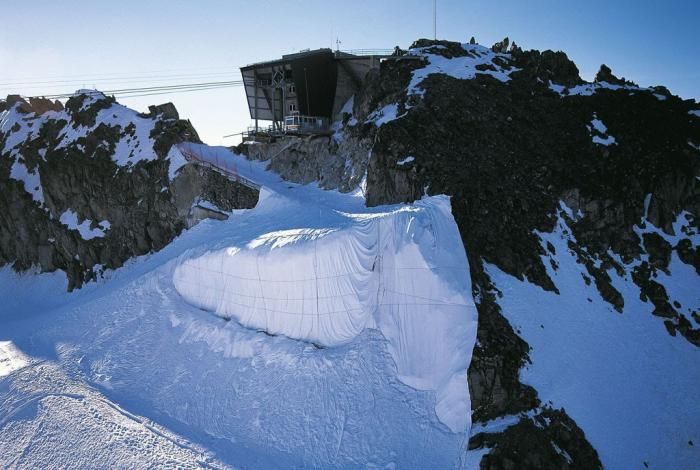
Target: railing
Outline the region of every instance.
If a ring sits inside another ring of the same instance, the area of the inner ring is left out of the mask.
[[[293,133],[304,132],[322,132],[328,129],[329,125],[328,118],[316,116],[309,116],[296,113],[285,117],[284,124],[284,131]]]
[[[351,50],[341,50],[336,52],[340,52],[360,56],[388,56],[394,54],[394,49],[355,49]]]
[[[185,143],[176,145],[178,149],[188,162],[194,162],[217,171],[226,177],[243,185],[255,190],[260,190],[260,185],[240,174],[236,169],[235,161],[220,156],[218,151],[211,152],[208,156],[192,148]]]

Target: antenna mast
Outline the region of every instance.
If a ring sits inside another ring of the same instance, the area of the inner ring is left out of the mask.
[[[433,30],[434,40],[436,40],[436,1],[438,0],[434,0],[433,5]]]

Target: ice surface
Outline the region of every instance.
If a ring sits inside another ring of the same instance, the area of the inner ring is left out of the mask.
[[[202,447],[186,440],[163,427],[126,411],[94,389],[70,377],[56,364],[48,361],[39,361],[14,371],[4,384],[0,378],[0,398],[3,404],[0,414],[5,419],[0,419],[0,464],[5,468],[224,468],[224,464],[216,459]],[[4,342],[0,342],[0,377],[1,372]]]

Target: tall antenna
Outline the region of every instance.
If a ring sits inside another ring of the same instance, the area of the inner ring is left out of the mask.
[[[434,0],[433,3],[433,30],[434,40],[436,40],[436,1],[438,0]]]

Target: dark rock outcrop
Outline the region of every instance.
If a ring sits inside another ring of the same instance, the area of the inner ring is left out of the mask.
[[[587,441],[583,432],[563,410],[554,410],[546,408],[533,416],[524,416],[514,425],[509,427],[502,433],[481,433],[472,437],[469,444],[470,450],[485,447],[492,449],[483,459],[480,464],[481,470],[510,469],[555,470],[564,469],[577,469],[586,470],[601,469],[602,465],[596,451]]]
[[[485,73],[465,81],[442,74],[429,75],[420,86],[426,91],[419,98],[405,94],[413,71],[426,65],[420,61],[385,61],[356,98],[354,112],[360,121],[386,103],[396,103],[402,117],[377,127],[372,124],[360,125],[360,136],[374,141],[367,174],[367,201],[369,205],[413,201],[425,194],[451,194],[452,208],[468,254],[479,315],[477,342],[468,376],[475,422],[532,409],[540,405],[536,391],[520,382],[519,370],[528,360],[528,346],[505,320],[496,301],[498,294],[484,270],[484,263],[492,263],[507,273],[557,293],[542,258],[553,248],[544,248],[535,232],[552,232],[558,214],[565,219],[576,241],[569,247],[588,271],[587,283],[593,283],[615,312],[624,312],[623,296],[613,285],[609,272],[623,274],[638,262],[631,274],[644,299],[652,303],[661,328],[698,346],[700,315],[680,312],[654,274],[666,270],[673,252],[684,262],[698,268],[698,251],[686,236],[699,230],[695,214],[700,214],[700,161],[697,149],[688,142],[700,142],[700,121],[690,114],[696,104],[654,89],[644,90],[602,68],[596,80],[620,86],[616,89],[586,84],[592,92],[568,95],[551,90],[550,83],[569,88],[584,84],[575,65],[563,52],[514,50],[496,66],[519,68],[503,82]],[[598,468],[601,463],[583,434],[563,410],[545,413],[553,424],[538,425],[530,418],[491,439],[489,456],[482,461],[482,468]],[[460,44],[423,39],[413,45],[448,58],[469,54]],[[592,138],[592,119],[602,120],[615,144],[599,145]],[[649,223],[682,240],[674,245],[658,235],[637,233],[644,230],[645,214]],[[574,435],[556,443],[565,455],[547,442],[563,429],[575,429]],[[674,223],[684,210],[689,233],[674,233]],[[509,49],[505,40],[491,49],[502,54]],[[415,157],[411,165],[397,165],[407,154]],[[559,208],[561,201],[574,213],[571,218]]]
[[[507,53],[508,51],[510,42],[508,36],[501,41],[495,43],[491,48],[494,52],[501,53]]]
[[[134,120],[124,127],[108,123],[111,114],[124,113],[124,108],[116,108],[114,98],[98,94],[82,94],[68,99],[65,112],[47,118],[39,112],[48,103],[35,100],[32,106],[20,98],[8,97],[9,111],[17,123],[0,136],[0,266],[8,264],[19,272],[34,267],[44,271],[65,270],[69,279],[69,289],[75,288],[99,275],[102,269],[117,268],[130,258],[161,249],[185,228],[192,225],[207,214],[192,208],[200,200],[205,200],[225,211],[254,207],[257,202],[257,191],[230,180],[210,169],[186,163],[175,175],[171,175],[168,153],[173,145],[183,141],[198,141],[197,135],[189,122],[172,119],[172,110],[164,109],[149,120]],[[16,132],[25,139],[10,148],[5,147]],[[67,213],[89,236],[62,220]],[[136,125],[152,127],[145,137]],[[67,141],[72,132],[79,136],[73,140]],[[36,187],[27,186],[37,180]]]
[[[618,85],[622,86],[627,85],[634,85],[634,83],[626,80],[623,78],[619,78],[615,76],[610,68],[606,64],[602,64],[599,69],[595,76],[594,81],[597,83],[602,82],[606,82],[614,85]]]
[[[172,102],[168,102],[160,105],[153,105],[149,106],[149,110],[152,116],[156,116],[161,115],[165,119],[172,119],[179,120],[179,114],[177,110]]]

